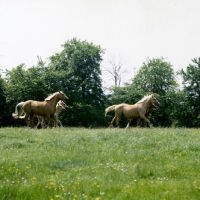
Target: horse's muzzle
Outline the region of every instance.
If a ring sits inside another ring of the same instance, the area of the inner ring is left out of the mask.
[[[160,104],[160,102],[158,101],[155,102],[151,104],[155,107],[153,108],[155,108],[159,106]]]
[[[155,107],[160,106],[160,102],[158,101],[156,102],[155,103]]]

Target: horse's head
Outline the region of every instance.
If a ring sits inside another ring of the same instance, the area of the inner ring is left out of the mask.
[[[61,109],[65,109],[69,107],[64,103],[64,102],[60,100],[57,104],[57,107],[58,105]]]
[[[69,99],[61,90],[60,92],[59,90],[58,95],[59,100],[65,100]]]
[[[160,102],[155,98],[153,94],[150,96],[151,105],[152,104],[154,108],[160,105]]]

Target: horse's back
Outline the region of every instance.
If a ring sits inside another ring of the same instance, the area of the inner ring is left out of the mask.
[[[26,110],[29,108],[33,100],[28,100],[26,101],[25,101],[23,105],[23,109]]]
[[[117,114],[121,114],[123,110],[124,107],[130,104],[122,103],[115,106],[115,113]]]
[[[28,101],[24,102],[23,107],[27,107],[31,106],[32,107],[37,107],[35,106],[40,107],[41,106],[42,107],[46,105],[48,103],[45,101],[40,101],[30,100],[26,100]]]
[[[27,113],[33,112],[34,114],[39,115],[44,115],[46,110],[45,108],[46,108],[47,103],[46,101],[40,102],[42,101],[26,100],[28,101],[24,102],[23,107],[24,111]]]
[[[115,110],[118,109],[122,108],[131,104],[122,103],[120,104],[119,104],[115,106]]]
[[[123,105],[123,115],[127,118],[135,118],[139,117],[138,106],[138,104],[137,103],[132,105],[128,104]]]

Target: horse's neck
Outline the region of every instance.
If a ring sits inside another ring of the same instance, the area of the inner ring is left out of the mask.
[[[144,106],[146,109],[147,111],[151,106],[151,101],[147,99],[147,100],[144,101]]]
[[[57,96],[53,97],[50,101],[49,99],[49,102],[56,110],[56,106],[59,100],[58,101]]]
[[[54,114],[55,117],[58,118],[58,116],[62,109],[62,107],[58,106],[56,106],[56,112]]]
[[[59,114],[61,112],[62,108],[58,106],[56,108],[56,113]]]

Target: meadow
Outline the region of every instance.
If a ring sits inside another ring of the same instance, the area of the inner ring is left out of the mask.
[[[109,200],[113,199],[121,200],[125,199],[142,200],[191,200],[200,199],[200,130],[182,128],[178,129],[172,128],[131,128],[127,129],[109,128],[96,129],[76,128],[63,128],[38,130],[21,127],[22,128],[0,128],[0,199],[12,200],[56,200],[63,199],[76,200],[80,199],[97,200]]]

